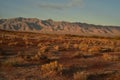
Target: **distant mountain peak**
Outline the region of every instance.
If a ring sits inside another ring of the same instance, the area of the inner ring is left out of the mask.
[[[83,23],[77,22],[73,22],[57,21],[53,21],[52,19],[42,20],[35,18],[29,18],[17,17],[19,18],[4,19],[0,19],[0,29],[5,30],[14,31],[29,32],[45,33],[54,34],[69,34],[78,35],[93,36],[93,35],[100,36],[119,36],[120,34],[120,27],[118,26],[106,26],[98,25]]]

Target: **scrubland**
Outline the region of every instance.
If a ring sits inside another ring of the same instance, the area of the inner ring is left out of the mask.
[[[62,35],[48,34],[28,33],[22,32],[18,32],[0,31],[0,80],[120,80],[120,39],[117,37],[113,38],[99,37],[94,36],[90,37],[81,36],[69,35]]]

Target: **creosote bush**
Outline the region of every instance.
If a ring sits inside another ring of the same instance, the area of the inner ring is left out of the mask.
[[[46,56],[42,53],[38,51],[38,53],[31,57],[31,60],[42,60],[47,59],[47,56]]]
[[[55,72],[53,71],[57,72],[61,71],[63,68],[63,66],[56,61],[52,62],[51,62],[47,64],[45,64],[41,66],[41,70],[43,74],[48,73],[52,71]]]

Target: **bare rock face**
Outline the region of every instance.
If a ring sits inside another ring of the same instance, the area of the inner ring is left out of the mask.
[[[107,26],[97,25],[82,23],[73,23],[61,21],[57,22],[52,20],[52,19],[45,20],[41,20],[34,18],[26,18],[18,17],[20,18],[6,19],[0,19],[0,29],[5,30],[14,31],[29,32],[47,33],[52,34],[69,34],[78,35],[93,36],[120,36],[120,26]]]

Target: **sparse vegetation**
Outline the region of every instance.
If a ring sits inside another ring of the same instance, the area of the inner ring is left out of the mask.
[[[116,55],[112,55],[108,53],[104,53],[103,56],[102,56],[104,60],[109,61],[116,61],[120,60],[120,57]]]
[[[51,62],[47,64],[41,65],[41,71],[42,71],[42,74],[44,78],[45,76],[48,76],[48,73],[49,75],[54,72],[56,73],[60,73],[62,70],[63,69],[63,66],[60,64],[57,61]],[[49,73],[50,73],[50,74]]]
[[[28,33],[22,32],[24,33],[18,32],[1,31],[1,34],[5,34],[0,37],[0,77],[1,75],[5,77],[5,80],[14,80],[19,79],[21,80],[28,79],[38,80],[36,79],[47,80],[97,80],[119,80],[119,73],[120,53],[120,41],[117,37],[117,39],[101,37],[97,37],[97,36],[93,37],[69,35],[60,35],[46,34]]]

